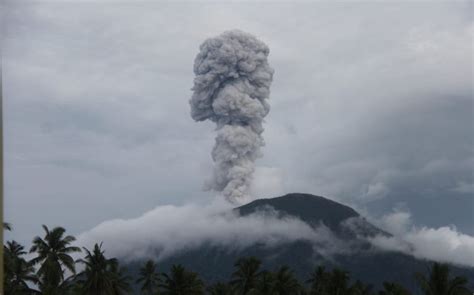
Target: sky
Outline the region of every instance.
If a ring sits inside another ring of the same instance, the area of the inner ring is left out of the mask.
[[[212,174],[211,150],[214,144],[215,126],[210,122],[195,123],[190,116],[189,100],[193,83],[193,62],[202,42],[227,30],[240,29],[256,36],[270,47],[269,63],[275,70],[270,99],[271,110],[265,120],[263,157],[258,160],[252,192],[255,198],[277,196],[291,192],[313,193],[350,205],[372,220],[384,222],[391,213],[406,212],[417,229],[452,229],[472,240],[474,233],[474,163],[472,41],[474,30],[471,2],[362,2],[234,3],[185,2],[5,1],[2,5],[2,78],[4,111],[5,189],[5,217],[15,229],[5,237],[28,244],[35,235],[42,234],[41,224],[65,227],[70,234],[78,235],[107,220],[136,218],[158,206],[169,205],[206,204],[215,198],[215,193],[203,191],[203,184]]]

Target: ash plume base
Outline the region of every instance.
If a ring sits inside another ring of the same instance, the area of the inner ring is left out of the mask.
[[[212,151],[212,158],[215,163],[213,177],[206,183],[205,188],[219,192],[228,200],[234,203],[238,203],[247,198],[250,190],[255,169],[255,160],[261,156],[261,149],[264,145],[262,134],[264,130],[262,125],[264,117],[268,114],[270,107],[267,101],[270,93],[269,89],[273,78],[273,70],[268,63],[269,48],[262,42],[250,34],[237,30],[231,30],[213,38],[207,39],[200,47],[200,51],[195,60],[194,67],[195,74],[192,99],[190,99],[191,117],[196,121],[210,120],[216,123],[217,134],[214,147]]]

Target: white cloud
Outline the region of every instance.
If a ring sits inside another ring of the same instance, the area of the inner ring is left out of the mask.
[[[452,190],[456,192],[468,194],[474,195],[474,183],[470,183],[462,181],[461,181],[457,183],[457,184]]]
[[[160,206],[148,212],[137,218],[127,219],[117,219],[104,222],[78,236],[77,245],[92,247],[94,243],[103,242],[108,255],[130,260],[147,257],[162,259],[184,250],[198,247],[204,244],[218,246],[223,246],[229,251],[237,250],[258,243],[262,243],[268,246],[298,240],[308,240],[314,243],[335,245],[335,241],[331,233],[323,226],[315,229],[298,219],[292,218],[279,219],[270,211],[260,212],[244,217],[240,217],[230,211],[230,206],[219,199],[208,205],[189,204],[181,206]],[[327,254],[336,251],[336,247],[329,247]]]
[[[437,228],[421,227],[414,226],[411,222],[411,216],[409,212],[395,211],[394,213],[384,216],[381,221],[381,226],[385,229],[395,235],[391,237],[378,236],[370,240],[376,246],[384,250],[399,251],[412,255],[418,258],[422,258],[431,260],[456,264],[474,267],[474,237],[460,232],[453,226],[445,226]]]
[[[407,232],[412,224],[411,215],[409,212],[398,210],[396,210],[390,214],[385,215],[382,217],[379,225],[386,230],[391,233],[397,235],[402,234]]]
[[[389,188],[383,183],[381,182],[377,182],[375,183],[369,184],[366,195],[364,197],[371,200],[383,198],[389,192]]]

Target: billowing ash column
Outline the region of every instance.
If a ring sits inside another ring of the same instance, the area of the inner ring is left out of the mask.
[[[215,145],[212,152],[212,157],[215,163],[214,176],[206,188],[221,192],[230,202],[236,202],[248,195],[254,170],[254,162],[261,154],[260,148],[264,145],[262,124],[264,117],[268,114],[270,107],[267,101],[270,92],[269,88],[272,82],[273,70],[269,65],[267,59],[269,48],[262,42],[250,34],[236,30],[225,32],[217,37],[208,39],[200,46],[200,51],[195,60],[194,69],[195,77],[192,97],[190,101],[192,118],[197,121],[212,120],[217,124],[217,135]]]

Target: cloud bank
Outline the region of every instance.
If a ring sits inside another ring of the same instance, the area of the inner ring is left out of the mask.
[[[216,201],[209,205],[202,205],[190,204],[182,206],[160,206],[135,219],[117,219],[104,222],[78,236],[77,244],[88,247],[102,241],[109,255],[131,260],[147,257],[152,257],[159,260],[184,250],[198,247],[202,245],[223,246],[230,251],[238,250],[257,243],[269,246],[299,240],[307,240],[326,248],[328,254],[336,241],[329,230],[323,226],[313,228],[296,218],[278,218],[270,211],[259,212],[245,217],[240,217],[233,213],[229,205],[219,201]]]
[[[380,226],[394,235],[392,237],[378,236],[371,239],[372,244],[381,249],[386,250],[403,252],[414,256],[420,258],[443,262],[447,262],[467,266],[474,267],[474,237],[460,232],[453,226],[444,226],[437,228],[432,228],[424,226],[420,227],[413,225],[410,212],[396,211],[383,217],[380,222]]]
[[[357,255],[356,251],[367,251],[359,248],[361,241],[344,241],[338,238],[325,225],[311,226],[297,218],[291,217],[280,218],[271,208],[242,217],[234,213],[227,203],[216,197],[214,202],[208,205],[190,204],[179,206],[170,205],[157,207],[139,217],[131,219],[115,219],[104,222],[78,236],[77,244],[90,248],[96,243],[103,242],[108,255],[128,261],[149,258],[161,260],[187,250],[195,249],[201,246],[219,246],[230,252],[241,250],[256,244],[271,247],[300,240],[310,242],[318,253],[329,259],[335,254]],[[397,210],[382,217],[376,224],[394,236],[386,236],[364,237],[379,251],[392,251],[401,252],[422,259],[451,263],[464,266],[474,267],[474,237],[460,233],[453,225],[435,228],[413,226],[410,212]],[[349,229],[358,231],[348,223]]]

